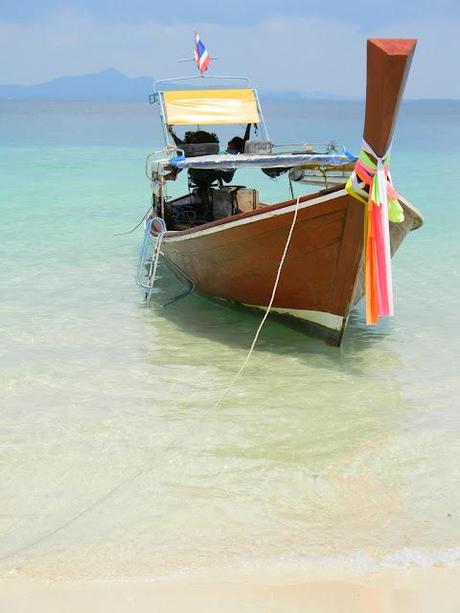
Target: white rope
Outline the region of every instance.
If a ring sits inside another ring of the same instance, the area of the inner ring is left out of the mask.
[[[279,264],[277,273],[270,300],[265,313],[259,325],[246,358],[228,386],[223,392],[214,408],[218,408],[233,387],[248,363],[254,349],[263,326],[268,317],[274,301],[284,263],[289,247],[291,239],[297,218],[300,199],[301,196],[298,196],[291,225],[281,259]]]

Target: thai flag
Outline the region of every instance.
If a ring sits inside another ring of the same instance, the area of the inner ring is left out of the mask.
[[[203,43],[200,39],[198,33],[195,33],[195,49],[194,53],[195,57],[195,62],[197,67],[200,72],[201,76],[203,76],[207,69],[211,59]]]

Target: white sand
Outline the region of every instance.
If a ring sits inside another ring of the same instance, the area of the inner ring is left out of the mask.
[[[158,613],[186,612],[191,613],[228,613],[232,612],[263,613],[429,613],[458,613],[460,609],[460,569],[433,568],[425,570],[414,569],[389,571],[379,574],[336,576],[310,576],[302,580],[284,577],[257,578],[253,576],[209,579],[203,578],[158,581],[52,582],[29,582],[12,578],[0,581],[0,613],[107,613]]]

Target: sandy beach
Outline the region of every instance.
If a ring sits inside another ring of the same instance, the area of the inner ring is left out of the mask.
[[[33,582],[13,579],[2,581],[0,585],[0,612],[5,613],[52,613],[96,613],[103,612],[120,613],[128,611],[173,613],[183,611],[188,613],[233,612],[264,613],[270,612],[289,613],[311,612],[318,613],[429,613],[440,610],[444,613],[458,612],[460,608],[460,569],[431,568],[425,569],[393,570],[376,574],[312,575],[307,577],[241,576],[200,577],[154,581]]]

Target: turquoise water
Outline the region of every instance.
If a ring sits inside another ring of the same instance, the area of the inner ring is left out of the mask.
[[[396,316],[375,328],[365,327],[362,306],[354,312],[342,349],[331,348],[276,320],[268,320],[249,365],[221,407],[215,404],[244,359],[261,316],[193,295],[163,310],[159,305],[180,288],[165,269],[152,308],[146,309],[134,280],[142,231],[116,237],[135,225],[149,205],[149,190],[143,174],[144,156],[161,142],[152,107],[134,103],[39,103],[6,101],[0,104],[1,341],[0,346],[0,574],[39,578],[155,577],[214,568],[285,569],[456,564],[460,561],[460,438],[457,311],[459,299],[460,104],[412,103],[403,106],[395,141],[392,168],[394,183],[425,215],[425,227],[409,236],[394,261]],[[328,141],[334,138],[357,151],[361,135],[362,107],[356,103],[269,104],[264,111],[274,142]],[[286,178],[267,184],[266,199],[286,196]]]

